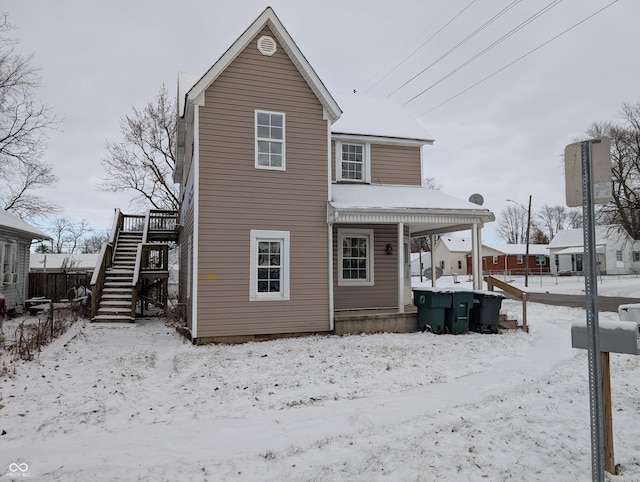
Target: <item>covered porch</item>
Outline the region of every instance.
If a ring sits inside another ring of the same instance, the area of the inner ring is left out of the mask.
[[[383,331],[407,332],[416,330],[415,308],[412,301],[410,258],[410,239],[416,236],[430,236],[433,247],[435,235],[460,231],[471,231],[473,289],[482,289],[481,232],[484,223],[496,220],[493,213],[479,205],[422,187],[346,184],[334,184],[328,205],[331,287],[330,302],[331,328],[336,334]],[[431,284],[436,287],[435,269]]]

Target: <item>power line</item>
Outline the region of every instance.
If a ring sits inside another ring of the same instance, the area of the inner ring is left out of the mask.
[[[396,65],[386,74],[365,91],[366,94],[392,73],[419,50],[434,38],[477,1],[478,0],[473,0],[443,26],[426,40],[415,49],[400,62]],[[430,25],[425,31],[429,29],[433,25],[453,7],[449,7],[433,22]],[[372,77],[374,77],[387,66],[391,62],[389,62]]]
[[[453,47],[446,52],[430,64],[401,85],[389,94],[389,97],[408,84],[435,65],[440,61],[456,50],[499,18],[521,1],[522,0],[515,0],[483,24]]]
[[[563,1],[564,0],[555,0],[531,16],[485,48],[435,82],[402,104],[403,106],[411,102],[456,73],[488,52],[543,15]]]
[[[465,93],[516,63],[555,40],[593,17],[619,1],[615,0],[613,1],[577,23],[568,28],[531,50],[489,75],[467,88],[419,115],[416,117],[421,117],[429,113]]]

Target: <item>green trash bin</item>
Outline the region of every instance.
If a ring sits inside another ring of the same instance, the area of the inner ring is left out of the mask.
[[[452,334],[460,334],[469,331],[469,316],[474,304],[474,292],[454,291],[452,293],[452,304],[451,308],[445,310],[445,332]]]
[[[473,293],[474,298],[473,307],[470,314],[470,330],[481,333],[498,333],[499,313],[501,308],[501,304],[505,296],[501,294],[490,292],[481,292],[477,291]]]
[[[413,289],[414,299],[414,304],[417,308],[417,313],[418,329],[423,332],[428,331],[435,333],[441,333],[445,331],[445,310],[452,307],[452,293],[449,291],[423,290]]]

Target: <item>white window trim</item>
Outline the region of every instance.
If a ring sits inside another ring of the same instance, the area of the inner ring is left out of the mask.
[[[18,244],[15,242],[0,242],[0,286],[5,285],[12,285],[17,284],[18,280],[19,263],[18,256]],[[9,271],[5,273],[4,269],[5,261],[8,256],[9,258]]]
[[[350,142],[346,141],[335,141],[335,154],[336,182],[346,182],[371,184],[371,166],[370,157],[371,144],[367,142],[362,142],[354,141]],[[359,145],[363,146],[363,180],[345,179],[342,178],[342,148],[343,144],[350,145]]]
[[[516,255],[516,264],[523,264],[524,262],[524,256],[522,255]]]
[[[269,111],[263,110],[255,110],[254,117],[254,136],[255,140],[254,149],[254,164],[256,169],[283,171],[286,171],[286,116],[284,112]],[[283,132],[282,141],[269,138],[258,138],[258,114],[262,114],[274,114],[282,116],[282,124]],[[282,167],[272,166],[265,166],[259,165],[258,158],[258,141],[281,142],[282,148]]]
[[[374,286],[374,229],[353,229],[345,228],[343,229],[338,229],[337,234],[338,268],[338,286]],[[367,263],[367,279],[363,280],[355,279],[344,279],[343,276],[342,264],[343,259],[342,240],[343,237],[351,237],[354,236],[368,236]]]
[[[493,258],[493,264],[496,265],[497,265],[499,261],[499,257],[495,255],[491,258]]]
[[[249,301],[285,301],[290,300],[290,231],[257,230],[250,230],[250,284]],[[281,251],[281,277],[280,281],[281,289],[280,293],[262,293],[258,292],[257,283],[258,257],[258,241],[280,241],[283,245]]]

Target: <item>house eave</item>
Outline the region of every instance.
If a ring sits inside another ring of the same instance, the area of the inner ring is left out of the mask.
[[[367,143],[367,142],[371,143],[393,145],[407,146],[420,147],[424,145],[432,145],[435,141],[432,139],[416,139],[393,137],[389,137],[368,135],[348,133],[332,132],[332,140],[337,141],[343,141]]]

